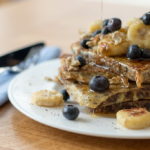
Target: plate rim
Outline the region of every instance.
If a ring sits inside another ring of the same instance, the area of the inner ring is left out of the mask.
[[[103,134],[96,133],[98,134],[94,133],[94,135],[92,132],[86,131],[87,132],[76,129],[73,129],[73,130],[69,128],[69,129],[64,125],[62,126],[51,123],[49,124],[45,122],[40,121],[40,118],[34,117],[34,114],[31,113],[27,111],[17,103],[17,101],[13,96],[11,92],[12,87],[16,80],[26,72],[32,70],[34,68],[39,67],[39,65],[43,65],[48,63],[59,62],[60,60],[58,57],[57,59],[49,60],[51,61],[44,62],[40,64],[26,70],[18,75],[12,79],[9,85],[8,90],[8,94],[9,100],[14,107],[20,112],[24,115],[35,121],[37,121],[37,122],[42,124],[48,126],[58,129],[69,132],[78,134],[90,136],[97,137],[111,138],[118,139],[150,139],[150,135],[142,136],[131,135],[129,136],[125,135],[121,135],[107,134],[109,133],[104,134],[102,133]]]

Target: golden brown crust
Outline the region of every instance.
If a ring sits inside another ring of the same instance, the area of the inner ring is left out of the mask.
[[[108,67],[110,72],[113,72],[119,75],[122,75],[128,78],[129,80],[136,81],[137,86],[140,88],[142,83],[150,83],[150,61],[148,60],[129,60],[128,58],[124,57],[111,57],[96,55],[93,51],[89,49],[85,49],[80,46],[79,42],[75,42],[77,43],[72,44],[72,50],[75,56],[76,55],[81,55],[86,58],[88,62],[93,62],[99,65],[105,66]]]
[[[60,79],[61,78],[65,80],[74,81],[75,81],[88,84],[90,80],[93,76],[96,76],[101,75],[107,77],[109,80],[110,84],[121,84],[119,85],[126,88],[129,87],[129,83],[127,78],[121,75],[121,76],[111,72],[106,68],[101,66],[97,66],[96,64],[92,63],[88,63],[84,66],[83,67],[79,67],[79,65],[72,65],[72,60],[73,62],[75,58],[72,56],[67,56],[69,57],[62,58],[61,61],[61,66],[59,72]]]

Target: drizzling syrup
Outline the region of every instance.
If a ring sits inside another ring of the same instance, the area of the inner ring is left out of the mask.
[[[103,19],[103,0],[101,0],[101,5],[100,16],[102,17],[100,17],[102,21]]]

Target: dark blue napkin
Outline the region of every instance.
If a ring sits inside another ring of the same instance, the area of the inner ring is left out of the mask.
[[[1,106],[6,102],[8,101],[8,97],[7,92],[10,81],[14,78],[12,77],[15,77],[18,73],[11,72],[8,70],[6,70],[6,71],[0,74],[0,106]],[[58,47],[50,46],[52,47],[45,46],[45,47],[41,49],[41,50],[38,54],[39,59],[37,59],[39,60],[35,63],[38,64],[42,62],[56,58],[58,58],[60,54],[61,51],[60,50]]]

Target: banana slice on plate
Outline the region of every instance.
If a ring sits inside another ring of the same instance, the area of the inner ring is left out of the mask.
[[[56,91],[42,90],[40,91],[38,91],[32,94],[32,103],[39,106],[52,107],[61,106],[59,105],[63,104],[64,100],[63,102],[63,98],[62,94]]]
[[[146,109],[142,108],[133,108],[131,109],[126,109],[118,111],[116,115],[118,124],[120,124],[125,127],[129,129],[140,129],[145,128],[150,126],[150,111],[149,113]]]
[[[145,25],[142,20],[138,19],[135,19],[131,21],[128,24],[127,38],[131,44],[135,44],[142,48],[150,49],[150,25]]]

